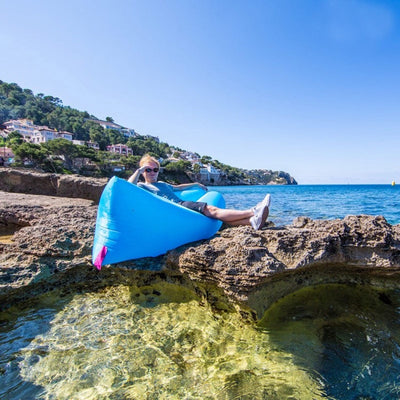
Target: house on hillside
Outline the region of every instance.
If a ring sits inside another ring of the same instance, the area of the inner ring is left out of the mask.
[[[34,135],[36,127],[33,123],[33,121],[26,119],[19,119],[17,120],[12,120],[4,122],[3,124],[5,127],[5,132],[7,135],[12,132],[15,131],[22,135],[24,140],[28,142],[30,142],[32,136]]]
[[[113,145],[107,146],[107,151],[114,153],[117,153],[123,155],[133,155],[133,150],[126,145],[122,144],[115,144],[117,145]]]
[[[39,127],[35,127],[38,129],[35,129],[33,136],[32,136],[30,141],[33,143],[39,144],[41,143],[45,143],[51,140],[63,138],[67,140],[72,141],[72,137],[73,135],[69,132],[64,131],[60,132],[57,131],[50,128],[46,126],[41,126]]]
[[[99,150],[99,144],[96,142],[80,140],[72,140],[73,144],[76,145],[86,146],[95,150]]]
[[[62,138],[67,139],[65,140],[72,141],[73,139],[73,134],[69,132],[65,131],[61,131],[59,132],[58,133],[59,137]]]
[[[159,138],[154,136],[148,135],[142,135],[138,134],[139,137],[146,139],[151,139],[157,142],[158,143],[160,142]]]
[[[211,165],[208,165],[200,169],[200,174],[202,183],[203,182],[208,182],[215,183],[219,182],[220,178],[221,178],[221,174],[220,170]]]
[[[193,164],[194,163],[200,163],[200,158],[198,154],[193,152],[187,151],[185,151],[181,153],[181,158],[185,160],[189,161]]]
[[[72,141],[73,134],[69,132],[65,131],[59,132],[46,126],[36,126],[31,120],[25,119],[20,119],[16,120],[12,120],[4,122],[5,129],[3,133],[6,138],[11,132],[15,131],[22,135],[24,141],[38,144],[47,142],[54,139],[63,138],[67,140]]]
[[[120,125],[113,122],[106,121],[93,119],[88,119],[88,121],[93,122],[101,126],[105,129],[115,130],[123,134],[124,136],[131,137],[137,136],[137,134],[134,129],[126,128]]]

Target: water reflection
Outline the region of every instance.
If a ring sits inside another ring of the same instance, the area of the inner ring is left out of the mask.
[[[400,398],[399,362],[400,324],[398,310],[400,299],[398,291],[375,290],[371,288],[342,285],[325,285],[301,290],[283,299],[266,312],[259,326],[265,331],[278,350],[291,353],[295,358],[295,363],[315,372],[322,377],[325,383],[326,394],[336,399],[396,399]]]
[[[239,311],[217,313],[191,289],[164,282],[147,287],[115,286],[96,293],[87,293],[64,298],[47,295],[35,300],[35,307],[27,310],[12,309],[0,315],[0,398],[15,399],[27,398],[50,399],[213,399],[221,400],[242,399],[394,399],[400,396],[398,377],[400,370],[399,336],[400,332],[399,315],[400,297],[398,292],[340,285],[327,285],[302,290],[281,300],[268,310],[257,327],[243,321]]]

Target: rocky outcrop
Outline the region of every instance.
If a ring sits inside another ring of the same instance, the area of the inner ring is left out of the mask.
[[[283,171],[261,170],[246,170],[245,172],[248,177],[251,184],[264,185],[297,185],[297,181],[288,173]]]
[[[65,175],[41,173],[24,169],[8,168],[0,168],[0,190],[8,192],[65,197],[89,199],[98,202],[103,189],[107,182],[107,179],[86,178],[76,175]]]
[[[194,282],[221,290],[230,298],[245,303],[259,316],[276,300],[303,287],[323,283],[366,283],[378,286],[398,285],[400,266],[400,225],[391,226],[383,217],[359,216],[349,216],[342,220],[316,221],[299,217],[292,225],[279,227],[270,226],[257,233],[248,227],[225,228],[211,239],[186,245],[157,258],[146,258],[118,264],[104,268],[99,273],[91,264],[91,251],[97,207],[90,200],[0,192],[0,230],[12,227],[16,231],[11,239],[4,240],[0,235],[0,307],[4,308],[11,304],[55,287],[83,286],[89,289],[122,281],[126,284],[130,279],[143,280],[148,283],[155,279],[179,282],[183,284]]]
[[[216,237],[204,243],[189,248],[182,252],[170,253],[171,262],[178,267],[181,272],[189,275],[192,279],[211,281],[221,287],[228,295],[245,302],[261,316],[267,307],[280,298],[305,286],[327,283],[358,283],[378,286],[397,285],[400,269],[400,225],[391,226],[383,217],[361,216],[347,216],[342,220],[312,220],[304,217],[298,218],[289,226],[267,228],[260,232],[254,232],[250,227],[241,227],[225,229]]]
[[[0,247],[0,303],[6,301],[2,298],[16,289],[26,289],[31,285],[38,282],[45,282],[56,274],[70,270],[79,265],[88,267],[90,262],[89,258],[94,229],[97,207],[89,200],[0,192]],[[12,237],[1,235],[1,232],[8,234],[14,233]]]

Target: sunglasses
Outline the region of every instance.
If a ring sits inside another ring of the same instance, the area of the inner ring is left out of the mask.
[[[156,173],[159,172],[159,168],[153,168],[155,169],[150,168],[146,168],[145,171],[145,172],[149,173],[152,172]]]

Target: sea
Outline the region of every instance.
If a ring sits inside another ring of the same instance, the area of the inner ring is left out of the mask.
[[[221,192],[225,199],[227,208],[243,209],[251,207],[260,202],[267,193],[271,194],[271,203],[269,220],[278,226],[291,224],[296,217],[305,216],[314,219],[334,219],[343,218],[348,215],[364,215],[383,216],[391,224],[400,224],[400,185],[383,184],[377,185],[344,185],[303,185],[225,186],[209,187],[209,190],[215,190]]]
[[[89,288],[80,292],[56,290],[44,294],[0,313],[0,399],[62,399],[207,400],[388,400],[400,398],[400,285],[385,283],[382,287],[350,284],[323,284],[300,289],[274,303],[257,323],[244,321],[239,308],[217,310],[208,303],[205,288],[197,289],[164,279],[140,286],[133,281],[94,290]],[[383,215],[390,224],[400,224],[400,187],[388,185],[298,185],[294,186],[263,186],[209,187],[223,193],[227,207],[241,209],[249,208],[262,200],[267,193],[271,194],[270,220],[277,226],[291,224],[296,217],[305,216],[315,219],[333,219],[362,214]]]

